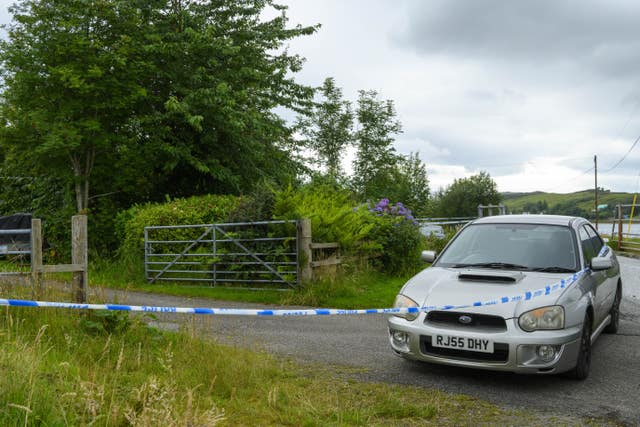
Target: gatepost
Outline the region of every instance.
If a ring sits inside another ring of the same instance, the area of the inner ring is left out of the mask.
[[[72,264],[64,265],[43,265],[43,255],[42,250],[43,244],[41,224],[41,219],[32,219],[31,260],[31,277],[34,293],[40,293],[42,290],[42,273],[53,273],[70,272],[74,274],[72,280],[76,303],[87,303],[88,275],[88,246],[87,219],[86,215],[77,215],[72,217]]]

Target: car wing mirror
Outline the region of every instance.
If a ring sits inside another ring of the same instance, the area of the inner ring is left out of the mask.
[[[612,268],[613,264],[611,258],[603,257],[595,257],[591,259],[591,264],[590,266],[593,271],[597,271],[606,270]]]
[[[427,263],[433,263],[436,257],[436,252],[434,251],[422,251],[421,256],[421,260]]]

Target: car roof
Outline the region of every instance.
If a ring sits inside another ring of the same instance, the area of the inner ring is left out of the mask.
[[[570,226],[574,221],[587,221],[583,218],[570,216],[552,215],[499,215],[497,216],[483,217],[473,221],[472,224],[502,224],[506,223],[521,224],[531,224],[554,225]]]

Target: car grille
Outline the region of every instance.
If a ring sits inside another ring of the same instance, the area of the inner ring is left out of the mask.
[[[509,345],[505,343],[494,343],[494,353],[487,353],[464,350],[436,347],[432,346],[430,336],[420,336],[420,344],[421,352],[426,355],[467,361],[488,362],[504,363],[508,361],[509,353]]]
[[[445,311],[429,311],[425,320],[425,324],[446,325],[450,325],[458,327],[471,328],[480,328],[497,332],[503,332],[507,330],[506,322],[505,319],[499,316],[480,314]],[[471,318],[471,322],[466,324],[460,322],[460,316],[467,316]]]

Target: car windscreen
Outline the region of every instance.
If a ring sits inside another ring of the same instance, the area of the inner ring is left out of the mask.
[[[497,268],[554,272],[577,271],[579,264],[573,236],[571,230],[566,226],[531,224],[472,224],[462,230],[438,258],[435,265],[442,267],[468,267]]]

